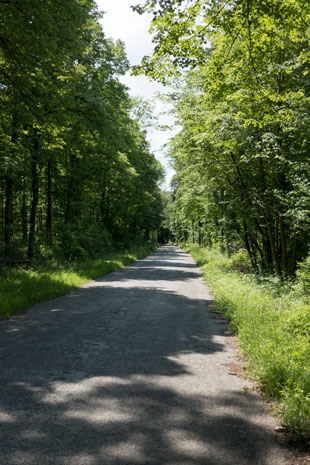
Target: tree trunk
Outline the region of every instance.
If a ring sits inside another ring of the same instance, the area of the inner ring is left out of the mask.
[[[267,228],[262,228],[261,234],[263,246],[264,258],[265,269],[268,270],[273,266],[273,262],[271,249],[269,240]]]
[[[48,160],[47,173],[47,216],[46,227],[47,229],[48,241],[50,248],[53,248],[53,222],[52,189],[52,163],[51,159]]]
[[[287,255],[286,240],[285,228],[283,218],[281,214],[279,222],[280,222],[280,232],[281,250],[282,268],[282,272],[285,278],[286,277],[288,276]]]
[[[287,251],[286,242],[286,235],[285,228],[282,211],[282,206],[279,201],[278,207],[279,225],[280,234],[281,254],[282,272],[284,277],[288,277]],[[285,192],[285,183],[284,176],[280,173],[278,171],[277,176],[277,187],[279,191]]]
[[[290,273],[291,277],[294,277],[296,268],[297,254],[297,238],[295,235],[293,243],[293,253],[291,267]]]
[[[7,170],[5,181],[6,181],[6,201],[5,206],[4,229],[4,254],[7,259],[10,259],[11,255],[11,231],[12,209],[12,199],[13,185],[13,181],[9,170]]]
[[[262,215],[265,219],[267,228],[270,252],[271,252],[272,262],[274,270],[277,276],[280,276],[281,272],[278,260],[277,251],[277,235],[273,233],[270,216],[270,212],[266,205],[260,205],[261,211],[262,211]],[[262,158],[259,161],[259,166],[261,186],[261,192],[263,203],[266,202],[265,198],[266,188],[267,190],[266,182],[264,166]],[[275,225],[275,230],[277,230],[277,225]]]
[[[280,236],[281,248],[281,252],[282,272],[284,277],[287,277],[288,273],[287,257],[286,238],[285,227],[282,214],[282,206],[279,201],[279,209],[278,207],[279,215]],[[279,163],[277,168],[277,173],[276,177],[277,181],[277,186],[278,190],[284,192],[285,190],[285,179],[283,169]],[[276,135],[278,143],[278,147],[276,150],[278,157],[281,153],[282,147],[282,129],[279,122],[276,126]],[[277,93],[279,97],[282,92],[284,80],[283,74],[279,73],[277,77]],[[279,53],[279,64],[282,64],[284,58],[282,49]],[[280,105],[279,101],[278,103],[279,107]]]
[[[35,233],[36,220],[37,210],[39,195],[38,172],[37,162],[38,158],[38,152],[39,146],[38,141],[36,136],[34,147],[34,152],[32,156],[31,164],[32,184],[32,201],[30,218],[29,241],[28,248],[28,252],[27,256],[29,260],[33,258],[34,253]]]
[[[202,225],[200,219],[198,222],[198,243],[200,247],[202,244],[202,234],[201,229]]]
[[[71,219],[72,201],[72,191],[70,187],[67,194],[67,203],[65,217],[65,230],[67,230],[69,224]]]
[[[258,270],[258,266],[256,257],[256,253],[251,236],[250,230],[245,220],[243,221],[244,233],[244,238],[246,246],[253,269]]]
[[[27,242],[27,218],[26,201],[25,182],[24,183],[24,188],[22,196],[21,218],[21,222],[23,239],[24,242]]]
[[[7,259],[11,259],[11,246],[12,224],[12,219],[13,197],[13,180],[11,171],[7,168],[5,179],[6,186],[5,191],[5,196],[6,200],[5,204],[4,227],[4,255]],[[13,110],[12,121],[12,131],[11,140],[13,146],[16,142],[17,136],[17,123],[15,113]]]
[[[194,245],[195,241],[195,230],[194,225],[194,221],[192,218],[192,242]]]
[[[3,234],[4,230],[4,219],[5,201],[5,188],[1,189],[1,231]]]
[[[281,272],[280,268],[276,251],[275,239],[273,233],[270,220],[269,220],[268,216],[265,216],[266,221],[267,225],[268,234],[270,247],[272,256],[274,269],[277,276],[281,276]]]
[[[66,231],[68,227],[71,220],[72,212],[73,189],[73,176],[75,169],[76,165],[76,161],[75,157],[71,152],[70,158],[70,162],[69,173],[67,177],[67,203],[65,217],[65,221],[64,226]]]

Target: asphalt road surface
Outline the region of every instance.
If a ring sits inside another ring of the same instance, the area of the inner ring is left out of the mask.
[[[251,391],[248,380],[233,375],[231,366],[237,363],[226,325],[207,309],[212,299],[197,267],[189,255],[174,246],[163,246],[147,258],[92,282],[68,295],[36,306],[22,314],[0,323],[0,465],[285,465],[285,450],[276,440],[274,419],[266,413],[264,403],[256,393]]]

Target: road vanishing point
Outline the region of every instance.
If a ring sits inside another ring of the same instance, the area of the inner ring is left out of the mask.
[[[35,306],[24,313],[0,322],[0,465],[285,465],[285,450],[274,432],[275,419],[266,412],[265,403],[251,387],[250,381],[234,374],[232,367],[239,363],[225,322],[213,310],[211,296],[199,269],[188,254],[175,246],[162,246],[155,253],[120,270],[95,280],[65,296]]]

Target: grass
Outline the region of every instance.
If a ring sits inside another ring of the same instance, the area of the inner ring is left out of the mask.
[[[128,251],[114,251],[108,252],[102,257],[91,259],[81,262],[62,264],[52,262],[48,264],[33,266],[27,269],[21,267],[13,268],[5,268],[1,270],[0,279],[0,318],[6,318],[17,312],[40,302],[48,300],[65,294],[87,282],[102,275],[106,274],[116,269],[121,268],[136,260],[144,257],[153,251],[157,246],[153,244],[148,244],[137,247],[133,247]]]
[[[200,248],[196,246],[189,246],[184,248],[192,255],[196,262],[202,269],[206,280],[211,286],[216,298],[217,307],[222,311],[229,320],[234,331],[238,333],[241,349],[248,360],[250,374],[259,380],[267,397],[276,399],[278,407],[278,412],[284,425],[299,438],[309,439],[310,435],[310,309],[309,296],[300,294],[300,282],[293,286],[282,285],[273,278],[257,280],[253,275],[239,272],[233,269],[233,261],[225,256],[215,249],[209,250]]]

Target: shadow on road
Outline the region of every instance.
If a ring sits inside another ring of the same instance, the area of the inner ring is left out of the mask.
[[[16,384],[9,386],[14,392],[15,398],[24,398],[32,406],[26,425],[24,421],[24,406],[20,411],[18,405],[13,401],[14,416],[8,418],[5,428],[6,434],[11,436],[12,440],[1,444],[3,463],[23,463],[20,457],[28,457],[31,464],[115,464],[119,465],[136,464],[228,465],[266,463],[264,459],[268,454],[268,445],[265,441],[265,434],[261,427],[256,426],[248,406],[250,394],[234,394],[221,398],[216,397],[207,399],[209,410],[205,409],[206,398],[183,396],[168,388],[154,387],[146,382],[110,378],[111,380],[93,379],[90,385],[87,380],[74,382],[74,395],[65,393],[67,388],[73,388],[70,384],[63,382],[45,386],[33,384]],[[230,414],[214,414],[214,409],[234,403],[247,414],[247,419]],[[254,395],[251,401],[252,409],[257,399]]]
[[[226,328],[210,316],[207,310],[208,300],[184,296],[178,291],[139,286],[134,273],[141,274],[152,268],[147,261],[137,263],[138,270],[128,269],[98,280],[90,287],[80,289],[69,295],[38,306],[29,312],[2,323],[0,327],[1,341],[0,464],[11,465],[229,465],[270,464],[266,461],[269,451],[268,433],[256,422],[258,397],[252,393],[233,392],[228,385],[219,397],[216,392],[206,395],[198,384],[191,387],[191,377],[201,356],[208,365],[208,358],[225,350],[222,340]],[[172,269],[160,269],[161,279],[170,281],[195,278],[200,274]],[[168,260],[163,260],[161,253],[155,255],[154,267],[177,267],[181,252],[169,252]]]

